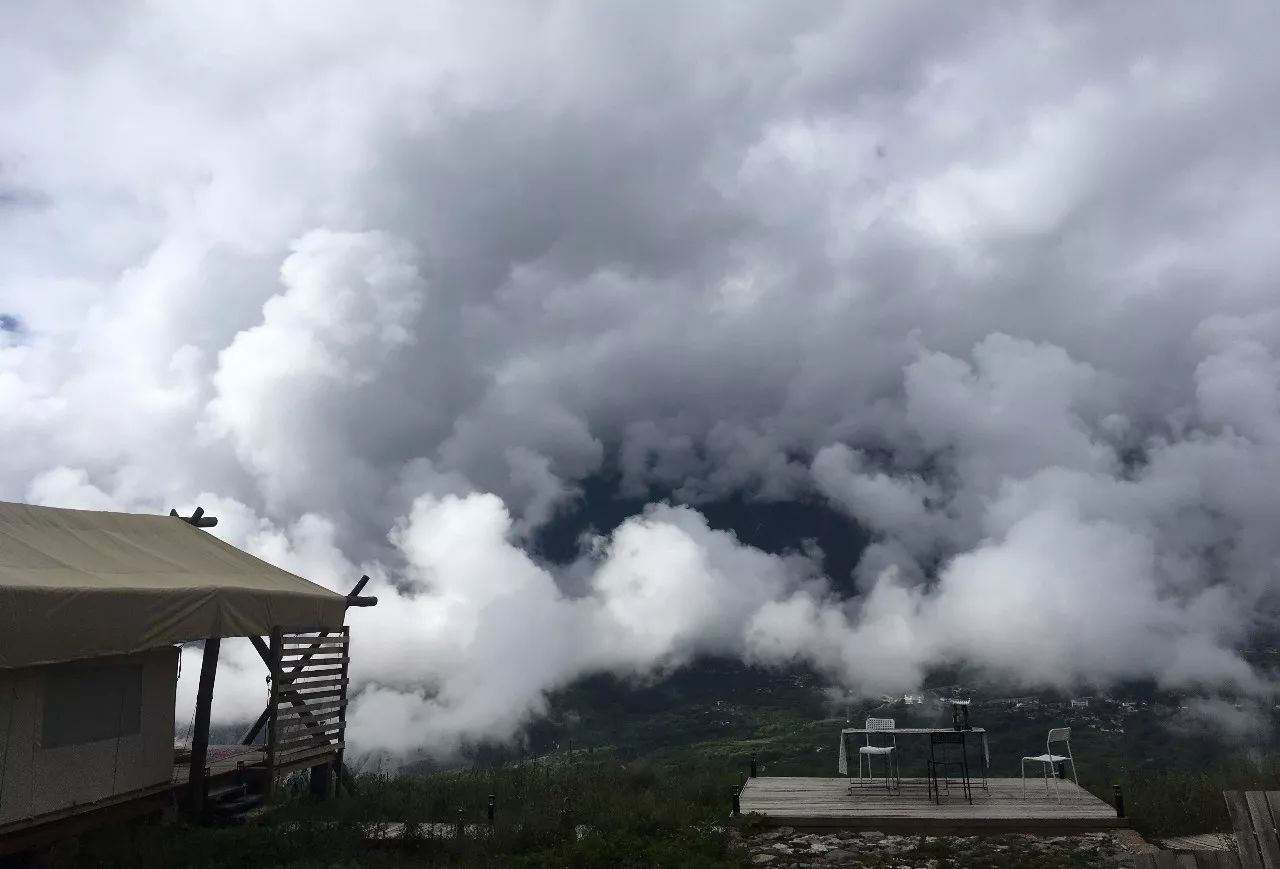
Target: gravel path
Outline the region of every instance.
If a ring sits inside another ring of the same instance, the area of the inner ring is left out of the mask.
[[[743,837],[753,865],[786,869],[864,866],[879,869],[942,869],[946,867],[964,867],[968,869],[1001,869],[1005,867],[1111,867],[1126,869],[1134,865],[1133,855],[1119,839],[1106,833],[1051,837],[1014,834],[978,837],[903,835],[889,835],[875,832],[799,833],[786,827],[754,833]]]

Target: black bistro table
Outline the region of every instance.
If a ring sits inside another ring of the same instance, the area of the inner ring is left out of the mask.
[[[865,728],[845,728],[841,730],[838,769],[841,775],[848,776],[849,737],[866,734],[916,736],[926,737],[935,733],[965,733],[966,747],[969,735],[981,737],[982,755],[982,788],[989,793],[987,782],[987,771],[990,765],[987,732],[985,728],[976,727],[959,730],[953,727],[928,727],[924,728],[898,727],[887,729],[871,729]],[[851,749],[855,755],[860,746],[854,745]]]

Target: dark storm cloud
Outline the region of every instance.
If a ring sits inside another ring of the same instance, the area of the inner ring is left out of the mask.
[[[23,86],[0,93],[3,181],[40,199],[39,209],[0,208],[0,308],[25,326],[22,343],[0,341],[0,487],[7,498],[150,511],[199,498],[221,510],[227,538],[339,587],[366,568],[403,592],[365,618],[387,645],[364,656],[362,739],[397,751],[514,733],[554,686],[596,669],[649,673],[711,650],[768,662],[807,659],[854,691],[909,689],[932,665],[960,658],[1010,680],[1063,685],[1126,678],[1269,691],[1234,650],[1272,622],[1280,499],[1266,483],[1280,470],[1280,253],[1268,233],[1278,216],[1276,12],[1259,7],[937,4],[513,4],[481,11],[335,3],[313,11],[282,4],[137,7],[99,22],[27,5],[0,12],[0,75]],[[627,495],[824,497],[877,537],[857,572],[862,598],[836,600],[808,563],[746,549],[686,508],[654,507],[584,553],[567,586],[525,556],[520,543],[609,460],[617,463]],[[253,705],[231,690],[218,700],[223,717]],[[510,643],[538,651],[509,673]],[[407,669],[391,651],[418,649]]]

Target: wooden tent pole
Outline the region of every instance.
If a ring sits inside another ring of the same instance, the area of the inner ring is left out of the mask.
[[[206,780],[206,768],[212,698],[220,647],[220,638],[214,637],[205,640],[196,703],[191,751],[189,787],[189,806],[192,814],[198,821],[203,815]]]

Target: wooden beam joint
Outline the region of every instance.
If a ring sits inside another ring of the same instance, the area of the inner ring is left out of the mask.
[[[368,575],[363,575],[346,597],[346,603],[347,607],[367,607],[376,606],[378,602],[377,596],[364,596],[360,594],[371,579]]]
[[[210,516],[204,516],[204,509],[197,506],[190,517],[182,517],[176,509],[171,509],[169,516],[174,517],[181,518],[184,522],[198,528],[206,528],[215,527],[218,523],[218,518]]]

